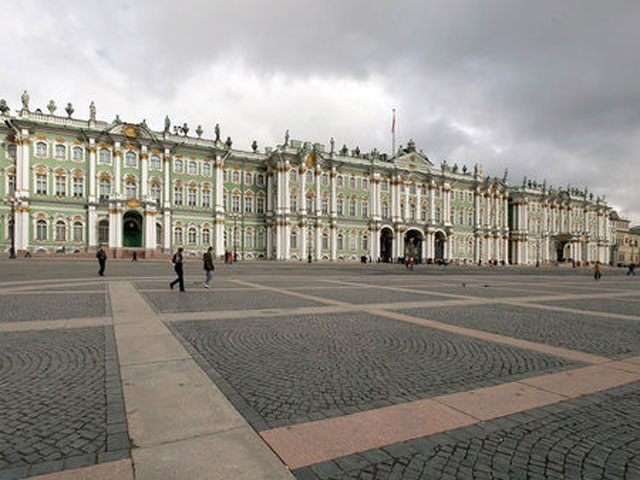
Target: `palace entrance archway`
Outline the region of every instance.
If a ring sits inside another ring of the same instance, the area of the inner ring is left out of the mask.
[[[563,262],[568,260],[570,247],[569,248],[570,240],[568,236],[557,237],[555,242],[556,250],[556,258],[558,262]]]
[[[413,257],[415,261],[420,261],[422,258],[422,249],[423,237],[422,233],[416,230],[410,230],[405,233],[404,239],[404,253],[405,257]]]
[[[445,255],[445,249],[446,235],[441,231],[437,231],[434,236],[434,256],[435,260],[443,260]]]
[[[131,248],[142,247],[142,217],[137,211],[129,211],[124,214],[123,221],[123,247],[129,247]]]
[[[390,262],[392,258],[392,254],[393,238],[394,234],[391,228],[386,227],[381,230],[380,239],[380,255],[381,261],[385,262]]]

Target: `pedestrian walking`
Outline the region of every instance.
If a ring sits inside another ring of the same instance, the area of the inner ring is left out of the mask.
[[[96,256],[98,260],[100,267],[98,274],[103,277],[106,265],[107,255],[104,249],[104,247],[100,247],[100,248],[97,253]]]
[[[635,264],[633,263],[629,263],[628,266],[627,276],[631,275],[635,276]]]
[[[204,288],[209,288],[212,275],[212,273],[215,269],[213,261],[212,248],[213,247],[209,247],[207,251],[203,256],[203,267],[205,271],[206,279],[205,277]]]
[[[594,269],[594,280],[597,281],[601,279],[602,275],[602,269],[601,265],[599,261],[598,260],[595,264]]]
[[[172,264],[174,265],[174,269],[178,277],[173,281],[169,285],[172,290],[175,284],[179,283],[180,291],[183,292],[185,291],[184,284],[184,274],[183,269],[184,259],[183,252],[184,250],[181,246],[177,251],[172,258]]]
[[[138,260],[137,252],[135,251],[134,251],[132,256],[132,260],[133,262],[137,262]]]

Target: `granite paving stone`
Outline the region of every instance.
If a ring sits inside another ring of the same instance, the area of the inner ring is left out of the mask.
[[[174,322],[170,326],[201,365],[250,423],[259,430],[352,413],[377,407],[380,400],[393,404],[494,384],[565,369],[579,364],[568,360],[363,313],[342,313],[336,314],[287,316],[267,318],[230,319]]]
[[[337,287],[334,289],[327,289],[311,290],[303,292],[319,297],[355,304],[391,303],[400,302],[427,301],[443,301],[450,300],[450,297],[430,294],[426,293],[397,291],[373,287],[358,289],[343,288]]]
[[[590,311],[621,314],[626,315],[636,316],[640,319],[640,304],[636,301],[627,301],[626,297],[612,299],[607,298],[571,300],[555,301],[549,301],[539,302],[543,305],[557,306],[567,308]],[[630,297],[631,299],[640,300],[640,292],[638,292],[638,296]]]
[[[2,410],[0,419],[0,479],[15,469],[24,468],[28,476],[100,462],[98,455],[112,450],[108,445],[113,435],[108,431],[107,424],[111,415],[125,413],[121,395],[118,402],[108,401],[108,393],[119,390],[118,367],[115,358],[115,346],[112,327],[92,327],[48,331],[8,332],[0,334],[0,403]],[[126,425],[122,419],[118,429],[126,438]]]
[[[6,295],[0,295],[0,322],[36,321],[79,318],[100,317],[107,315],[110,311],[106,294],[97,293],[87,294],[36,295],[20,295],[16,296]]]
[[[263,290],[229,291],[217,291],[213,289],[205,291],[193,291],[179,292],[176,287],[174,291],[170,291],[167,286],[167,292],[141,292],[157,312],[164,313],[193,312],[231,310],[277,308],[308,306],[319,306],[323,304],[314,301]]]
[[[543,407],[508,417],[512,421],[509,425],[502,419],[451,431],[444,435],[434,435],[360,453],[299,469],[293,472],[298,480],[337,480],[358,479],[388,480],[395,478],[407,480],[452,478],[461,479],[570,479],[632,480],[640,477],[640,439],[637,433],[640,429],[640,381],[627,385],[549,407]]]
[[[460,306],[405,309],[402,312],[413,316],[517,338],[614,358],[623,357],[640,353],[640,322],[602,317],[582,316],[578,313],[543,310],[521,306],[500,304],[476,305],[471,308]]]

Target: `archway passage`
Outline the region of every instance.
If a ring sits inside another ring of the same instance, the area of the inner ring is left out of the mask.
[[[443,232],[439,231],[434,234],[434,254],[435,260],[443,260],[444,258],[445,247],[446,237]]]
[[[569,241],[569,237],[558,237],[555,241],[557,261],[562,263],[568,259],[568,255],[569,247],[568,249]]]
[[[413,257],[414,261],[419,262],[422,258],[422,247],[423,235],[419,231],[415,230],[410,230],[405,233],[404,239],[404,252],[405,258]]]
[[[129,247],[131,248],[142,247],[142,217],[138,212],[130,211],[123,216],[123,247]]]
[[[380,242],[380,255],[381,261],[386,262],[390,262],[392,258],[393,232],[389,227],[381,229]]]

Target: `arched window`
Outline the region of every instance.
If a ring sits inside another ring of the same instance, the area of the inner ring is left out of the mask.
[[[435,222],[440,222],[441,220],[441,210],[439,205],[437,205],[435,211]]]
[[[416,187],[415,183],[411,183],[410,186],[410,194],[415,195],[416,193]]]
[[[205,176],[210,176],[211,174],[211,164],[208,162],[204,162],[202,165],[202,175]]]
[[[256,212],[259,214],[264,214],[265,210],[265,200],[263,196],[258,196],[256,200]]]
[[[14,144],[8,144],[7,149],[7,157],[11,159],[15,159],[17,155],[17,146]]]
[[[240,211],[240,195],[238,192],[234,192],[232,196],[232,212],[235,213],[239,213]]]
[[[292,182],[297,182],[298,178],[298,173],[296,168],[292,168],[289,173],[289,180]]]
[[[356,216],[356,201],[355,199],[351,199],[349,205],[349,215],[352,216]]]
[[[363,190],[367,190],[368,188],[368,178],[363,178],[362,181],[362,188]]]
[[[83,161],[84,157],[84,151],[82,147],[76,146],[72,148],[72,159],[75,161]]]
[[[46,241],[48,237],[47,232],[47,224],[45,220],[41,219],[36,222],[36,239],[39,241]]]
[[[249,214],[253,212],[253,198],[251,194],[247,194],[245,195],[244,204],[244,212]]]
[[[265,231],[261,229],[262,230],[258,230],[257,234],[256,243],[256,248],[260,250],[264,249],[265,247]]]
[[[356,189],[357,181],[356,183],[356,178],[355,176],[351,176],[349,179],[349,188],[353,190],[354,189]]]
[[[101,148],[99,152],[99,163],[102,164],[110,164],[111,162],[111,154],[109,150],[105,148]]]
[[[193,245],[197,243],[197,230],[195,226],[190,226],[188,230],[188,243]]]
[[[162,224],[160,223],[156,223],[156,244],[159,246],[163,244],[163,231]]]
[[[174,243],[180,246],[183,242],[183,231],[182,227],[178,226],[174,228]]]
[[[310,196],[307,196],[305,200],[306,202],[306,209],[308,213],[310,213],[314,211],[313,204],[313,200],[314,200],[313,196],[309,195]]]
[[[137,161],[137,156],[135,152],[131,151],[127,151],[125,155],[125,167],[134,168],[136,167]]]
[[[339,233],[337,236],[337,247],[336,247],[338,251],[342,251],[344,248],[344,237],[342,233]]]
[[[424,202],[421,206],[421,212],[420,217],[422,222],[426,221],[427,217],[427,204],[425,203]]]
[[[389,190],[389,180],[387,179],[383,179],[381,182],[381,190],[386,192],[387,191]]]
[[[101,220],[98,224],[98,243],[101,244],[107,244],[109,240],[109,224],[108,220]]]
[[[245,250],[249,250],[253,249],[253,233],[251,230],[247,230],[245,234]]]
[[[55,241],[59,242],[63,242],[66,241],[66,225],[64,221],[62,220],[58,220],[55,225]]]
[[[474,219],[474,211],[471,209],[469,209],[468,212],[468,225],[471,226],[473,225]]]
[[[73,225],[73,241],[76,242],[82,242],[84,237],[83,232],[84,234],[84,228],[82,223],[78,221],[75,221]]]
[[[198,173],[198,169],[197,162],[195,161],[190,161],[188,164],[188,173],[191,175],[195,175]]]
[[[336,208],[338,217],[339,216],[343,216],[344,214],[344,200],[342,197],[338,197],[336,203]]]
[[[362,250],[365,252],[367,252],[369,248],[369,239],[367,234],[363,234],[362,239]]]
[[[65,159],[66,157],[66,146],[61,144],[57,144],[55,147],[55,158],[60,159]]]
[[[105,200],[109,198],[111,191],[111,183],[110,179],[106,178],[101,178],[99,184],[99,193],[100,199]]]
[[[177,173],[183,173],[183,164],[184,166],[182,159],[178,158],[175,158],[174,161],[174,171]]]
[[[38,142],[36,145],[36,155],[42,157],[43,157],[47,155],[47,144],[44,142]]]
[[[328,186],[329,184],[329,175],[326,173],[322,173],[321,178],[321,182],[322,186]]]
[[[16,182],[16,177],[14,173],[10,172],[7,175],[7,194],[12,196],[15,192]]]
[[[245,174],[245,185],[247,185],[251,186],[253,183],[253,177],[252,173],[248,172],[246,173]]]
[[[327,233],[323,233],[321,239],[321,245],[322,249],[327,250],[329,247],[329,238]]]
[[[239,171],[235,170],[232,173],[232,183],[237,184],[241,183],[240,182],[240,175]]]
[[[313,182],[313,171],[311,170],[307,170],[305,174],[305,182],[308,184],[312,184]]]
[[[291,231],[290,238],[290,247],[293,249],[297,249],[298,247],[298,236],[297,231],[293,230],[295,231]]]
[[[297,212],[298,208],[297,201],[297,193],[291,193],[290,196],[290,208],[291,212]]]
[[[337,175],[336,180],[336,185],[338,188],[342,188],[344,185],[344,179],[342,175]]]
[[[369,216],[369,206],[368,201],[369,200],[365,199],[363,200],[362,201],[362,216],[366,218],[367,217]]]
[[[125,190],[126,198],[129,199],[135,198],[137,193],[137,186],[135,181],[133,180],[128,180],[125,185]]]
[[[76,198],[80,198],[84,196],[84,177],[73,177],[73,197]]]
[[[321,211],[323,215],[327,215],[329,212],[328,213],[329,208],[328,207],[328,202],[329,204],[328,198],[325,197],[321,199]]]
[[[423,184],[420,189],[421,195],[426,195],[426,191],[427,189],[426,185]]]
[[[410,209],[410,220],[415,222],[416,220],[416,207],[414,204],[410,204],[409,211]]]
[[[356,246],[357,234],[355,231],[349,234],[349,248],[351,251],[355,251],[356,250]]]
[[[160,184],[156,182],[155,182],[151,184],[150,193],[152,198],[157,202],[161,202],[162,194],[162,189]]]
[[[464,223],[464,211],[465,210],[461,209],[459,211],[459,219],[458,223],[461,225],[465,224]]]
[[[203,228],[202,233],[202,242],[204,246],[209,246],[211,243],[211,230],[207,227],[208,228]]]
[[[260,186],[264,185],[264,177],[262,174],[258,174],[256,177],[256,183],[259,187]]]
[[[150,156],[150,161],[149,163],[150,169],[159,170],[161,169],[161,159],[159,155],[154,154]]]

